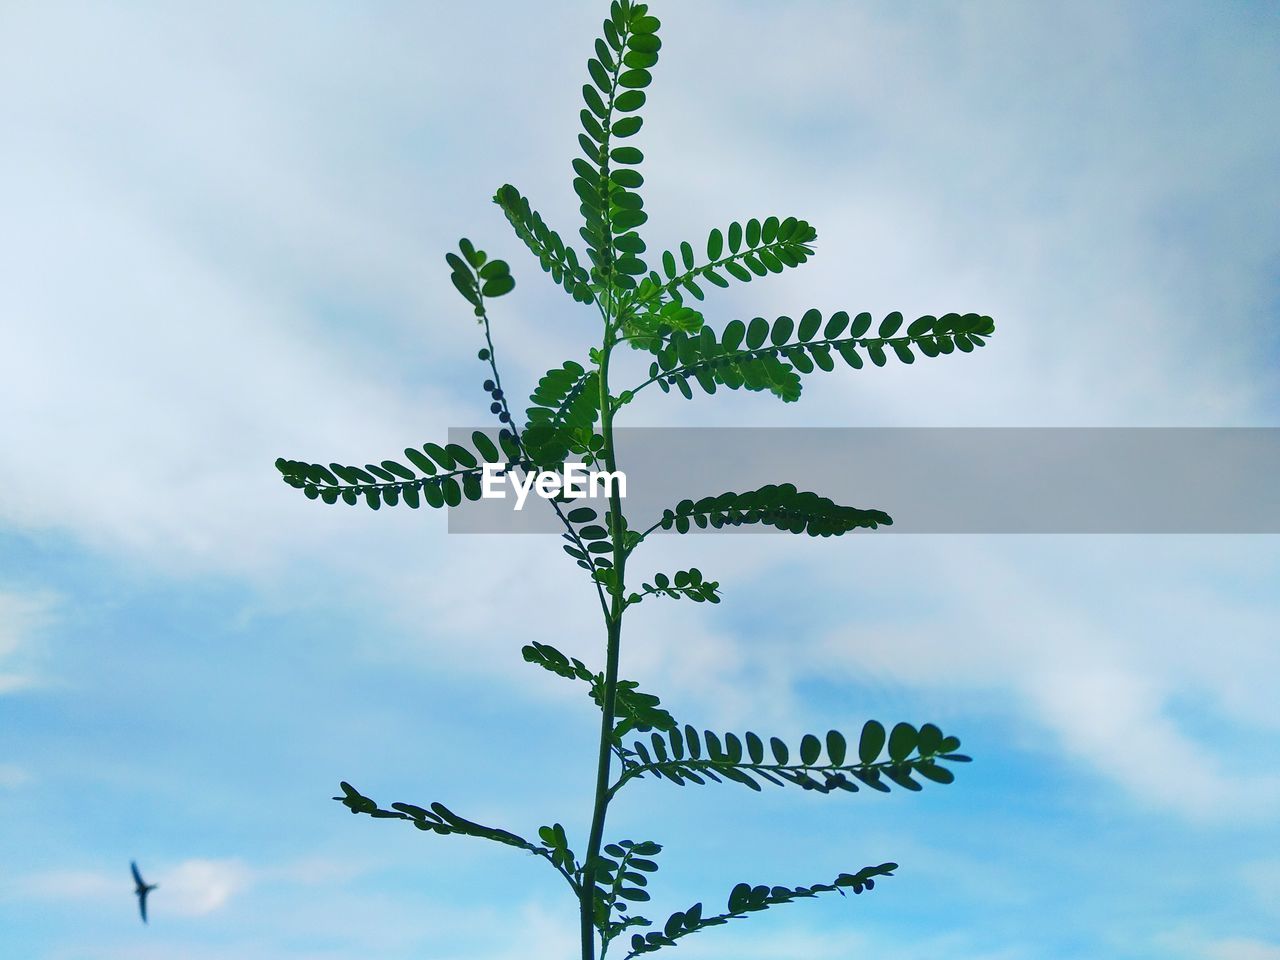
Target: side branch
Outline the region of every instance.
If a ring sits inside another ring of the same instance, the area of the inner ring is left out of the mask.
[[[391,809],[382,809],[370,798],[362,795],[344,780],[340,785],[344,795],[333,799],[340,802],[354,814],[366,814],[374,818],[408,820],[421,830],[441,835],[458,834],[485,839],[521,849],[545,859],[564,877],[577,896],[582,892],[579,880],[553,848],[538,845],[504,829],[486,826],[460,817],[438,802],[431,803],[429,809],[412,804],[399,802],[391,804]]]
[[[704,916],[702,903],[696,903],[685,911],[679,911],[671,915],[660,932],[632,935],[632,949],[623,960],[677,945],[679,939],[709,927],[722,925],[732,920],[745,918],[751,913],[802,898],[812,898],[823,893],[835,892],[845,897],[845,889],[855,894],[874,889],[876,878],[892,875],[898,864],[890,862],[871,867],[864,867],[855,874],[841,874],[831,883],[792,888],[741,883],[735,886],[729,895],[726,912],[712,916]]]
[[[496,349],[492,339],[490,322],[482,298],[476,308],[483,325],[487,348],[481,354],[488,361],[493,378],[494,389],[492,393],[499,408],[499,420],[509,428],[509,435],[512,439],[511,445],[519,456],[522,467],[526,469],[535,461],[526,445],[525,439],[511,414],[505,392],[502,388],[496,357]],[[565,529],[565,535],[580,550],[585,552],[586,548],[576,528],[570,521],[559,503],[553,499],[547,501]],[[593,583],[601,609],[607,612],[608,604],[605,592],[598,583]]]

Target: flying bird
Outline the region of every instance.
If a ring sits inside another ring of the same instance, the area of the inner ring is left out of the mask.
[[[147,895],[159,886],[155,884],[146,884],[141,876],[136,863],[131,861],[131,870],[135,883],[135,893],[138,898],[141,918],[143,922],[147,924]]]

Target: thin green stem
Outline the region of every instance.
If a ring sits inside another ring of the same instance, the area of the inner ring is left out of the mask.
[[[609,529],[613,547],[613,581],[610,593],[610,608],[606,618],[607,636],[605,678],[594,802],[591,828],[584,862],[580,909],[583,960],[594,960],[595,952],[594,899],[598,861],[608,805],[611,798],[610,782],[622,620],[625,603],[625,566],[624,531],[621,498],[616,484],[610,491]],[[617,471],[613,432],[613,411],[608,392],[608,367],[613,344],[613,329],[607,321],[599,369],[599,384],[601,403],[603,452],[607,471]]]
[[[609,528],[612,543],[613,574],[608,609],[605,613],[607,632],[605,679],[592,820],[587,850],[584,858],[580,906],[582,960],[595,960],[596,935],[594,917],[597,869],[608,805],[611,798],[610,783],[622,619],[625,606],[625,552],[622,507],[617,483],[610,486]],[[604,334],[598,368],[599,403],[604,461],[610,474],[617,471],[613,433],[614,410],[608,387],[609,361],[616,333],[614,326],[618,296],[613,273],[615,257],[609,195],[609,148],[607,139],[600,149],[601,212],[605,246],[601,253],[609,268],[604,278],[604,299],[599,305],[604,323]],[[603,128],[606,138],[610,132],[622,65],[622,53],[620,48],[613,68]],[[625,50],[630,28],[619,29],[620,47]]]
[[[510,430],[517,449],[525,461],[529,460],[518,425],[512,416],[503,389],[496,358],[496,349],[492,338],[489,318],[484,308],[482,297],[480,309],[488,355],[488,360],[503,417],[500,419]],[[548,500],[577,549],[587,555],[587,545],[581,540],[577,530],[570,522],[558,503],[554,500]],[[608,609],[605,595],[600,585],[596,582],[595,589],[602,609],[607,615]]]

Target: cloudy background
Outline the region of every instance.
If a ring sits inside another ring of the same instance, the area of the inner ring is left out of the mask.
[[[511,262],[520,285],[494,315],[512,394],[595,338],[596,321],[544,279],[488,198],[513,181],[567,237],[576,229],[569,170],[585,59],[604,4],[68,4],[7,1],[0,12],[0,622],[0,921],[6,955],[34,960],[189,958],[553,960],[573,955],[574,909],[552,871],[505,849],[351,817],[328,799],[344,777],[380,800],[434,801],[526,834],[555,819],[584,836],[593,714],[581,691],[520,661],[519,645],[540,638],[595,663],[600,643],[591,594],[550,538],[448,536],[442,514],[323,508],[279,483],[274,457],[364,462],[484,421],[476,333],[440,259],[462,234]],[[622,668],[700,726],[796,734],[879,719],[940,722],[978,759],[953,786],[911,795],[826,797],[639,784],[616,805],[609,834],[665,842],[655,916],[723,896],[738,880],[799,885],[893,858],[901,874],[857,901],[803,902],[686,941],[683,958],[1280,959],[1280,542],[1268,536],[865,536],[832,543],[764,537],[662,539],[636,561],[637,573],[697,564],[725,588],[719,608],[644,604],[631,622]],[[751,216],[800,215],[819,227],[819,254],[805,270],[724,292],[708,308],[711,322],[808,309],[991,313],[998,335],[980,353],[811,380],[799,406],[723,393],[691,403],[654,393],[627,410],[631,425],[1280,426],[1280,135],[1280,17],[1271,3],[901,4],[701,2],[659,5],[665,42],[643,134],[651,249]],[[129,859],[160,885],[145,929],[130,897]]]

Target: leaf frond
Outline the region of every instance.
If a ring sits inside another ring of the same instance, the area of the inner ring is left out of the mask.
[[[669,917],[661,931],[633,935],[628,958],[654,952],[664,947],[675,946],[681,938],[708,928],[723,925],[734,919],[742,919],[755,912],[803,898],[812,898],[824,893],[836,892],[843,896],[847,890],[855,894],[874,889],[877,878],[891,876],[898,865],[892,862],[863,868],[854,874],[842,873],[833,882],[793,888],[739,883],[729,893],[726,912],[711,916],[704,915],[702,902],[697,903],[683,911],[678,911]]]
[[[516,234],[537,258],[542,269],[551,276],[554,282],[561,286],[578,302],[588,304],[595,302],[595,294],[591,287],[589,271],[582,264],[576,251],[564,243],[560,236],[546,224],[540,214],[533,210],[528,200],[512,185],[506,184],[497,190],[493,199],[503,211]]]
[[[793,533],[814,536],[839,536],[857,529],[875,529],[882,525],[892,525],[892,518],[882,511],[843,506],[815,493],[798,490],[793,484],[765,485],[755,490],[739,493],[729,492],[696,500],[684,499],[673,509],[665,509],[662,516],[645,534],[657,529],[686,534],[696,527],[701,529],[758,524]]]
[[[719,229],[712,230],[706,244],[706,259],[700,264],[691,244],[683,242],[678,251],[665,251],[661,256],[661,273],[654,269],[640,282],[631,301],[637,307],[671,301],[681,305],[686,294],[700,301],[706,298],[703,283],[723,288],[730,285],[729,277],[743,283],[801,265],[813,255],[812,243],[816,240],[817,231],[806,221],[791,217],[781,220],[773,215],[763,220],[752,218],[745,224],[734,222],[723,232]]]
[[[643,917],[627,916],[632,904],[648,902],[651,896],[646,889],[649,875],[658,870],[658,865],[653,859],[663,850],[661,845],[651,841],[634,842],[628,839],[606,845],[596,863],[596,880],[594,910],[595,924],[606,944],[631,926],[648,926],[652,922]],[[615,911],[619,914],[616,920],[612,918]]]
[[[690,400],[695,386],[712,395],[720,388],[772,391],[786,402],[800,399],[802,375],[835,370],[837,357],[854,370],[864,367],[864,355],[874,366],[884,366],[891,354],[904,363],[914,363],[916,351],[927,357],[971,351],[984,345],[994,330],[994,321],[986,315],[949,313],[940,317],[921,315],[901,333],[902,313],[892,312],[883,319],[874,336],[867,336],[873,322],[871,314],[863,312],[852,318],[843,310],[832,315],[824,325],[820,310],[807,311],[798,322],[784,315],[771,322],[759,317],[747,322],[733,320],[719,334],[704,325],[695,335],[671,328],[658,328],[647,343],[656,358],[650,366],[648,379],[631,390],[632,395],[654,382],[665,393],[674,388]]]
[[[681,730],[652,733],[648,741],[638,740],[624,753],[623,773],[612,789],[615,793],[628,781],[650,775],[677,784],[731,781],[760,792],[762,782],[778,786],[789,784],[825,794],[840,790],[856,794],[861,786],[888,793],[893,785],[916,792],[923,786],[913,775],[931,783],[944,784],[954,782],[954,774],[944,763],[966,763],[970,758],[959,753],[960,739],[944,735],[936,725],[927,723],[918,728],[908,723],[897,723],[889,733],[875,720],[865,723],[853,753],[848,750],[844,735],[834,729],[823,738],[806,734],[795,751],[776,736],[766,742],[755,733],[720,735],[686,726]]]
[[[501,297],[515,288],[515,282],[505,261],[488,258],[484,251],[476,249],[469,239],[464,238],[459,241],[460,254],[450,252],[444,256],[451,270],[450,278],[457,291],[473,306],[476,319],[481,320],[484,315],[484,299]]]
[[[353,506],[362,500],[373,510],[402,503],[414,509],[424,505],[435,508],[457,506],[464,500],[481,500],[483,464],[501,464],[506,469],[525,466],[513,434],[505,429],[499,432],[497,445],[482,431],[473,432],[470,448],[453,442],[443,445],[427,443],[420,448],[405,448],[403,462],[389,459],[360,466],[332,463],[327,467],[322,464],[279,458],[275,464],[286,484],[301,490],[307,498],[333,505],[340,500]]]
[[[636,230],[648,220],[638,189],[644,180],[637,167],[643,162],[643,153],[629,143],[618,144],[638,133],[644,122],[638,111],[643,107],[652,77],[650,70],[657,62],[661,45],[658,19],[648,15],[647,4],[616,0],[587,65],[590,83],[583,87],[584,108],[580,113],[581,131],[578,140],[583,156],[575,159],[573,188],[580,200],[584,226],[580,232],[588,247],[592,281],[604,290],[627,290],[636,287],[635,277],[645,274],[648,268],[641,257],[646,247]]]
[[[526,412],[528,422],[522,434],[526,450],[538,465],[548,466],[561,464],[570,453],[584,455],[590,461],[603,443],[594,428],[600,418],[598,379],[598,371],[586,369],[574,360],[544,374],[530,398],[531,405]]]
[[[630,594],[626,602],[628,606],[640,603],[646,596],[665,597],[676,599],[685,598],[697,602],[720,603],[719,582],[705,580],[699,568],[691,569],[678,571],[671,577],[663,573],[655,574],[652,583],[642,583],[642,592]]]
[[[613,741],[620,747],[624,736],[632,732],[675,731],[679,725],[667,710],[662,708],[658,697],[641,691],[635,681],[619,680],[616,687],[615,698]],[[582,661],[567,656],[549,644],[535,641],[521,649],[524,659],[560,676],[589,683],[591,700],[601,709],[604,705],[605,679],[603,674],[591,671]]]
[[[439,802],[433,802],[427,807],[401,802],[392,803],[390,809],[383,809],[371,798],[363,795],[350,784],[344,781],[339,784],[343,794],[332,798],[342,803],[353,814],[365,814],[377,819],[394,819],[408,821],[420,830],[441,835],[458,834],[487,840],[518,848],[547,859],[569,882],[577,893],[578,879],[573,869],[567,869],[552,847],[535,844],[507,830],[483,825],[463,818]]]

